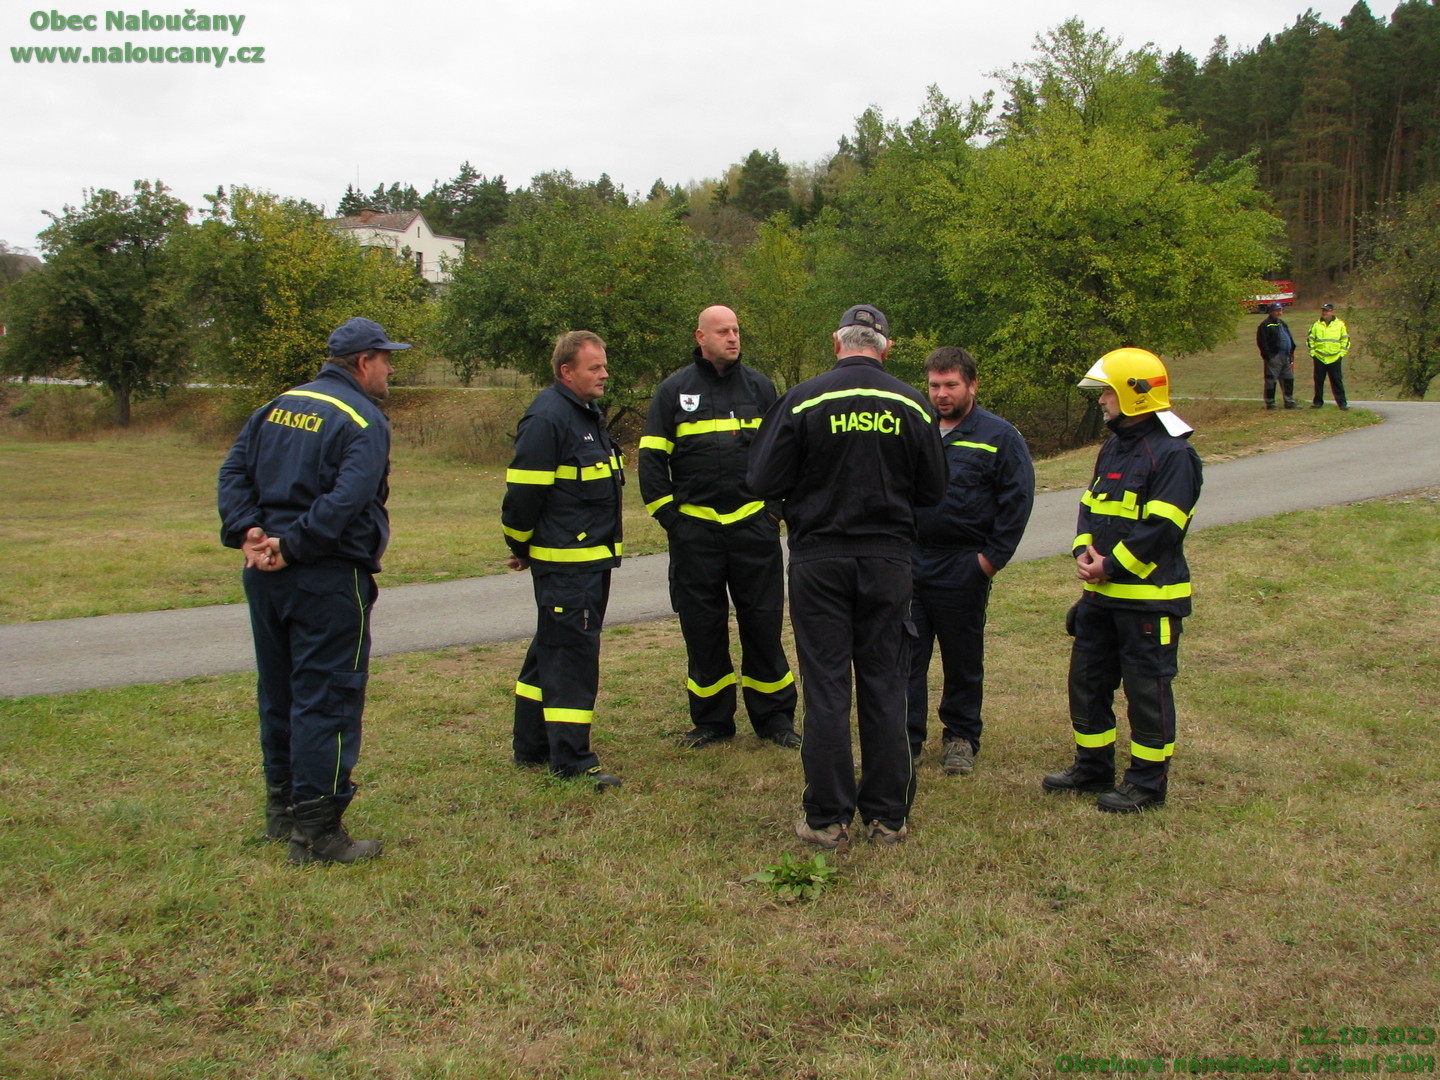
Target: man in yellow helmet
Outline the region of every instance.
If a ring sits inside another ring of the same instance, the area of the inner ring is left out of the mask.
[[[1169,763],[1175,744],[1175,709],[1170,683],[1178,670],[1178,645],[1183,621],[1191,612],[1191,583],[1182,545],[1203,483],[1199,456],[1187,440],[1192,429],[1169,410],[1169,376],[1159,358],[1143,349],[1123,348],[1104,355],[1078,384],[1101,389],[1100,404],[1112,434],[1098,454],[1094,477],[1082,499],[1073,551],[1084,592],[1066,620],[1073,639],[1069,679],[1070,710],[1076,745],[1075,762],[1063,772],[1044,776],[1041,786],[1048,792],[1098,793],[1097,809],[1110,812],[1135,812],[1163,806],[1167,796]],[[1116,718],[1113,707],[1115,690],[1123,684],[1128,705],[1130,759],[1121,783],[1115,785]]]

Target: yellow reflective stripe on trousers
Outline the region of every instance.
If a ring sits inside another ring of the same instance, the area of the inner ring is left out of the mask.
[[[358,575],[358,569],[353,571],[355,597],[357,601],[357,608],[360,618],[359,634],[357,641],[357,648],[353,668],[358,671],[365,638],[365,609],[364,602],[360,594]]]
[[[555,483],[556,475],[553,471],[535,470],[528,470],[509,468],[506,472],[506,482],[510,483],[543,486],[550,486]]]
[[[1192,515],[1174,504],[1160,500],[1152,500],[1145,505],[1143,512],[1144,517],[1158,516],[1170,521],[1182,529],[1186,528]]]
[[[679,508],[680,512],[686,515],[723,524],[731,524],[747,518],[763,510],[765,504],[761,501],[757,501],[746,504],[734,511],[722,514],[712,508],[693,504],[681,504]]]
[[[1094,513],[1106,516],[1115,516],[1130,519],[1138,519],[1140,515],[1136,502],[1138,493],[1127,490],[1123,500],[1111,500],[1104,494],[1097,495],[1087,490],[1082,496],[1081,502]]]
[[[593,710],[553,708],[545,707],[543,713],[545,722],[577,724],[591,724],[593,720]]]
[[[737,680],[735,674],[731,672],[710,686],[701,687],[692,679],[687,679],[686,684],[687,690],[698,697],[707,698],[713,696],[726,688],[735,684]]]
[[[1170,616],[1162,616],[1160,620],[1160,644],[1167,647],[1172,641],[1172,628]]]
[[[1130,747],[1131,756],[1143,760],[1157,762],[1163,762],[1172,756],[1174,751],[1174,743],[1170,743],[1159,749],[1142,745],[1132,741]]]
[[[1191,584],[1187,582],[1161,586],[1157,585],[1133,585],[1108,582],[1103,584],[1085,584],[1084,590],[1120,599],[1145,600],[1167,600],[1183,598],[1191,596]]]
[[[1139,560],[1122,541],[1115,546],[1112,553],[1118,562],[1128,571],[1138,577],[1143,578],[1148,577],[1156,568],[1156,563],[1146,563]]]
[[[1075,732],[1075,740],[1078,746],[1089,748],[1099,748],[1112,745],[1116,742],[1116,729],[1112,728],[1105,732],[1094,734]]]
[[[674,501],[674,494],[668,494],[650,503],[646,504],[645,508],[647,512],[653,515],[657,510]]]
[[[757,429],[761,424],[761,418],[750,419],[722,418],[679,424],[676,429],[677,439],[695,435],[729,432],[738,432],[744,429]]]
[[[741,682],[744,688],[763,693],[775,693],[793,684],[795,680],[792,672],[788,671],[781,679],[773,682],[764,682],[747,677],[742,677]]]
[[[646,435],[641,438],[638,448],[642,450],[656,450],[668,454],[673,454],[675,443],[661,436]]]
[[[616,544],[614,550],[604,545],[582,548],[556,548],[531,546],[529,553],[530,559],[550,562],[579,563],[603,560],[620,556],[620,545]]]
[[[517,680],[514,690],[515,696],[539,702],[543,700],[540,687],[530,684],[526,684]]]
[[[295,389],[286,392],[279,396],[299,396],[323,401],[333,405],[343,411],[362,428],[368,428],[369,424],[353,407],[341,400],[332,396],[308,390]]]
[[[905,395],[890,391],[874,389],[851,389],[827,393],[800,403],[792,408],[792,414],[797,414],[807,409],[831,401],[855,397],[879,398],[896,401],[913,409],[923,417],[927,423],[934,421],[927,409]]]

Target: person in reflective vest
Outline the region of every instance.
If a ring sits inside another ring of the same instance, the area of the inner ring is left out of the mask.
[[[1314,395],[1311,407],[1315,409],[1323,407],[1325,381],[1329,381],[1332,394],[1340,410],[1348,410],[1348,401],[1344,385],[1342,363],[1350,348],[1348,330],[1344,322],[1336,317],[1333,303],[1322,304],[1321,317],[1311,326],[1308,336],[1308,347],[1312,360],[1314,384]]]

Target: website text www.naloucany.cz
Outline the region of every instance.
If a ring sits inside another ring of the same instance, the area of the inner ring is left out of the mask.
[[[125,41],[118,44],[84,46],[57,44],[10,46],[12,63],[39,64],[200,64],[219,68],[228,63],[254,64],[266,62],[265,46],[157,45]],[[227,32],[233,36],[240,33],[245,21],[245,15],[197,14],[195,9],[187,7],[181,15],[164,15],[144,10],[138,13],[112,10],[104,13],[104,30],[134,32]],[[33,11],[28,21],[31,29],[39,31],[81,32],[101,30],[99,15],[66,14],[53,9]]]

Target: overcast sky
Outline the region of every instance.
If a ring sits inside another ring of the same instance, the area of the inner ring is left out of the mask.
[[[867,105],[896,120],[914,118],[931,83],[959,103],[995,87],[988,73],[1031,58],[1035,36],[1076,14],[1132,49],[1151,42],[1165,54],[1181,47],[1201,59],[1221,34],[1236,51],[1292,24],[1305,7],[1299,0],[1216,0],[1195,4],[1130,0],[1018,0],[1010,4],[764,0],[697,3],[692,0],[347,0],[209,0],[192,9],[150,0],[148,8],[118,6],[121,0],[0,0],[0,239],[34,250],[46,211],[81,202],[86,187],[129,191],[135,178],[161,179],[193,207],[218,185],[248,185],[334,207],[348,184],[412,183],[422,194],[468,159],[485,176],[503,175],[513,189],[543,170],[567,168],[584,181],[606,173],[625,189],[644,193],[657,177],[673,184],[717,176],[756,147],[802,163],[828,155]],[[224,64],[18,62],[15,50],[31,46],[224,48]],[[107,13],[142,14],[244,16],[239,32],[106,30]],[[54,13],[94,18],[95,30],[34,29]],[[263,63],[232,63],[238,49],[263,48]],[[1323,20],[1335,24],[1351,4],[1315,9]]]

